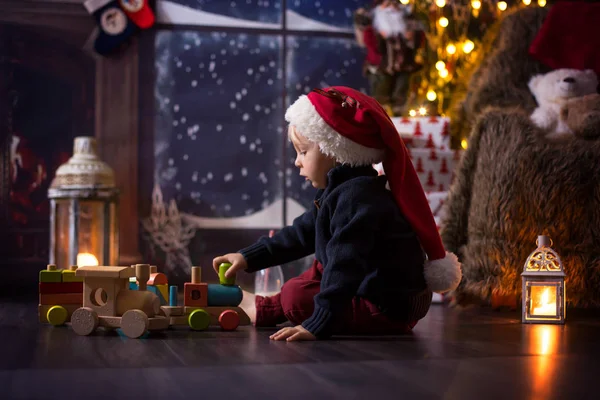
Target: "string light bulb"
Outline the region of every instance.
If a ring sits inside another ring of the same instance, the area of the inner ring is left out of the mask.
[[[527,6],[529,6],[531,4],[531,0],[522,0],[523,4]]]
[[[448,77],[449,73],[447,69],[442,69],[444,70],[440,70],[439,73],[440,77],[445,79],[446,78]]]
[[[498,2],[497,6],[499,10],[504,11],[507,9],[507,3],[503,1],[499,1],[501,2]]]
[[[426,95],[426,98],[430,101],[434,101],[437,97],[437,95],[435,91],[431,90],[429,90]]]
[[[400,1],[403,5],[407,5],[409,2],[409,0],[400,0]]]
[[[412,109],[409,112],[409,116],[414,117],[415,117],[417,113],[416,110]]]
[[[449,23],[448,19],[445,17],[441,17],[439,20],[439,22],[440,26],[445,27],[447,27]]]
[[[472,41],[468,40],[466,40],[463,45],[463,52],[467,54],[471,52],[474,48],[474,44]]]
[[[471,3],[473,9],[478,10],[481,8],[481,1],[477,0],[473,0]]]
[[[442,70],[446,69],[446,66],[444,62],[443,61],[440,61],[436,62],[435,66],[438,71],[442,71]]]
[[[468,143],[466,139],[462,139],[461,142],[461,146],[465,151],[468,147]]]
[[[547,1],[545,0],[538,0],[538,5],[541,7],[545,7],[547,3]]]
[[[455,54],[456,52],[456,46],[453,44],[448,44],[446,48],[447,53],[451,55]]]
[[[444,0],[436,0],[436,4],[439,8],[443,8],[446,4],[446,1]]]
[[[427,115],[427,109],[424,107],[420,107],[418,111],[421,116],[423,116]]]

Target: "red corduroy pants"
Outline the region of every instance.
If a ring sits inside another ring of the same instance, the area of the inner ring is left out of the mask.
[[[289,280],[283,285],[280,293],[270,297],[256,296],[256,327],[271,327],[289,320],[295,325],[299,325],[311,316],[314,310],[314,296],[319,293],[323,269],[324,268],[316,259],[310,268],[299,276]],[[379,308],[367,300],[355,296],[351,302],[332,328],[334,334],[401,334],[410,332],[418,321],[408,323],[392,320],[382,313]]]

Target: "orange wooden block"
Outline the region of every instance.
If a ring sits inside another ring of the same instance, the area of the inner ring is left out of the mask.
[[[83,293],[83,282],[66,282],[62,283],[54,282],[39,282],[39,294],[50,294],[73,293]]]
[[[194,283],[186,282],[184,285],[184,306],[197,307],[203,307],[207,306],[208,290],[208,283]]]
[[[150,278],[147,282],[147,285],[166,285],[168,284],[168,280],[166,275],[162,273],[152,273],[151,275],[150,273]]]
[[[40,294],[40,305],[49,305],[72,304],[77,304],[82,305],[83,301],[83,293],[71,293],[65,294],[64,292],[59,294]]]

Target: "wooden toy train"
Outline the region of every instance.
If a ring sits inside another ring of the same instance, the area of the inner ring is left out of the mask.
[[[41,322],[57,326],[69,323],[76,334],[89,335],[99,327],[110,329],[120,328],[125,335],[131,338],[137,338],[149,331],[163,330],[175,326],[188,326],[194,330],[204,330],[211,326],[219,326],[224,330],[235,330],[240,325],[250,325],[249,316],[239,307],[242,299],[242,289],[235,284],[235,277],[228,279],[223,276],[230,265],[225,263],[219,267],[220,284],[201,283],[201,267],[192,267],[191,281],[184,284],[184,306],[177,305],[178,290],[176,286],[169,286],[166,275],[157,272],[156,268],[146,264],[139,264],[129,267],[96,266],[72,267],[68,270],[57,270],[55,265],[49,265],[47,269],[40,271],[39,291],[40,295],[39,316]]]

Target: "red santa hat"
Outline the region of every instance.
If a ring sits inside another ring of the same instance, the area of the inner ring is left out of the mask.
[[[390,118],[376,100],[356,90],[346,87],[337,86],[322,90],[315,89],[307,95],[303,95],[288,108],[285,115],[286,120],[297,129],[300,134],[318,145],[324,154],[334,157],[338,162],[354,166],[367,165],[382,162],[391,190],[398,205],[416,233],[428,259],[424,267],[424,275],[429,288],[435,292],[442,293],[453,290],[457,287],[461,279],[461,265],[454,254],[445,251],[424,191],[408,154],[407,150]]]

